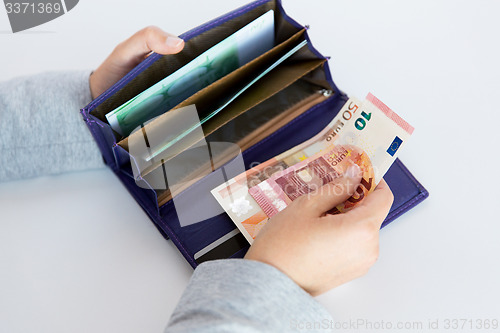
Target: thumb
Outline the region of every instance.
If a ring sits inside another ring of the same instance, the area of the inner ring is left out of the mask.
[[[150,26],[139,31],[133,35],[127,40],[120,44],[118,52],[119,52],[124,60],[137,59],[141,59],[152,51],[161,54],[174,54],[180,52],[184,47],[184,41],[176,36],[166,32],[155,26]]]
[[[358,221],[365,221],[374,225],[378,230],[389,212],[394,200],[394,197],[391,190],[383,178],[381,180],[374,191],[355,207],[351,211],[346,212],[346,216],[352,216],[352,219]]]
[[[308,213],[314,216],[321,216],[323,215],[334,207],[346,201],[349,197],[353,195],[361,180],[362,173],[359,167],[355,163],[349,167],[341,178],[337,178],[332,182],[324,185],[317,190],[306,196],[307,203],[304,208],[309,210]]]

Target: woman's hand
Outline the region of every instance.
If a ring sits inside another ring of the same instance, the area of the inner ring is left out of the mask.
[[[360,180],[359,176],[345,177],[335,183],[325,185],[313,194],[303,196],[294,201],[284,210],[271,218],[267,224],[259,233],[245,258],[270,264],[286,274],[306,291],[315,296],[365,274],[377,259],[379,246],[379,230],[392,205],[393,199],[392,192],[384,180],[380,182],[376,189],[351,210],[343,214],[329,215],[325,213],[351,196]]]
[[[176,36],[165,32],[155,26],[151,26],[141,30],[122,43],[120,43],[108,57],[90,77],[90,87],[92,98],[94,99],[109,88],[137,65],[149,55],[152,51],[161,54],[174,54],[180,52],[184,47],[184,41]]]

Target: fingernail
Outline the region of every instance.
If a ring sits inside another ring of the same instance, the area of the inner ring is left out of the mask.
[[[352,179],[358,178],[360,174],[361,170],[357,164],[353,164],[345,171],[344,176]]]
[[[174,49],[179,47],[183,42],[183,40],[177,37],[169,37],[171,36],[167,37],[166,42],[167,46],[171,47],[169,48],[174,48]]]

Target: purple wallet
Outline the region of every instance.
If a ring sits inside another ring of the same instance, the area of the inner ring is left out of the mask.
[[[256,99],[249,110],[237,117],[240,127],[230,121],[217,129],[215,137],[212,133],[206,137],[208,143],[212,137],[220,141],[236,142],[249,131],[240,125],[260,127],[273,119],[278,111],[283,115],[292,110],[294,105],[309,96],[319,88],[326,88],[334,92],[294,117],[290,117],[275,130],[256,140],[250,140],[251,144],[241,151],[246,169],[250,168],[250,163],[263,162],[314,136],[332,120],[348,99],[347,95],[338,89],[332,80],[327,61],[311,44],[306,29],[286,14],[279,0],[258,0],[180,35],[186,42],[184,50],[180,54],[163,56],[154,53],[146,59],[113,86],[80,111],[100,149],[104,160],[147,214],[165,238],[170,238],[190,264],[195,267],[201,262],[214,259],[243,257],[250,246],[226,213],[210,216],[201,222],[185,226],[181,225],[172,199],[159,206],[158,192],[138,185],[132,171],[130,154],[120,141],[124,138],[112,130],[106,119],[105,115],[164,78],[219,42],[270,10],[274,10],[276,47],[294,37],[309,41],[297,62],[322,60],[321,64],[301,77],[283,78],[282,86],[276,84],[266,91],[273,91],[264,100]],[[398,158],[384,177],[394,194],[394,202],[382,228],[429,196],[428,192],[413,176]],[[219,205],[209,191],[220,184],[215,171],[192,184],[176,197],[176,205],[203,201],[207,205]]]

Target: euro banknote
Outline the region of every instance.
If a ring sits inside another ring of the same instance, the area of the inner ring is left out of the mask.
[[[294,200],[300,196],[311,192],[343,175],[352,164],[356,164],[362,172],[361,183],[356,190],[355,194],[344,203],[332,209],[331,213],[339,213],[350,209],[373,190],[395,159],[399,151],[414,130],[411,126],[374,96],[370,93],[363,103],[353,99],[349,100],[324,130],[313,138],[271,160],[266,162],[223,184],[212,191],[213,194],[247,239],[251,243],[268,219],[285,208]]]

